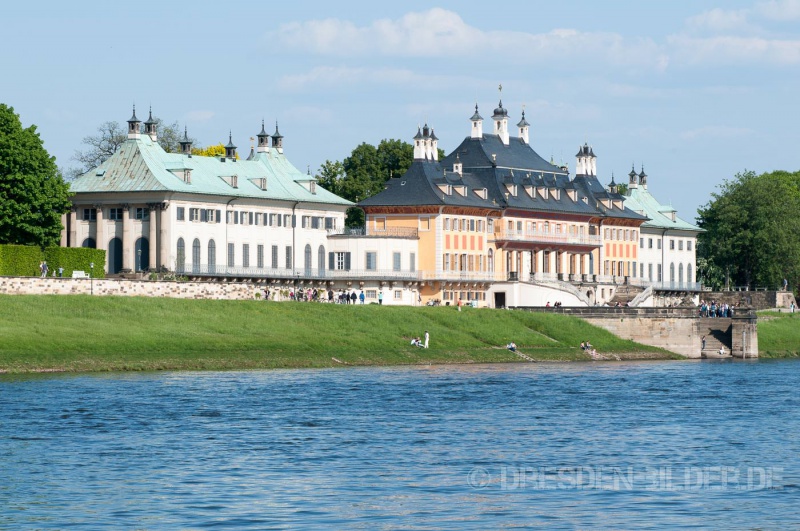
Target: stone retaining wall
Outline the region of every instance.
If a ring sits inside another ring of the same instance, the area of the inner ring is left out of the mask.
[[[196,282],[158,281],[117,279],[89,279],[24,277],[0,277],[0,294],[30,294],[34,295],[51,294],[59,294],[63,295],[78,294],[159,297],[199,299],[216,299],[239,300],[253,299],[257,291],[263,291],[248,283]]]

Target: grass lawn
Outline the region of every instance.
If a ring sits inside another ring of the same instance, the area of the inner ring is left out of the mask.
[[[48,370],[73,371],[278,368],[443,363],[519,362],[523,360],[503,347],[513,340],[521,352],[537,360],[589,360],[579,348],[580,342],[588,340],[603,354],[615,353],[626,359],[678,357],[660,349],[624,340],[579,319],[561,315],[464,307],[460,313],[454,307],[404,307],[283,302],[196,300],[133,297],[51,296],[0,295],[0,371],[19,372]],[[421,349],[410,345],[411,337],[424,335],[426,329],[430,334],[430,349]]]
[[[800,357],[800,313],[780,313],[772,311],[758,312],[758,332],[759,356],[765,358]]]

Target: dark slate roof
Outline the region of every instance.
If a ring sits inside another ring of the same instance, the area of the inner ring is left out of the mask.
[[[611,193],[593,176],[580,175],[571,180],[565,170],[546,161],[519,138],[512,137],[507,147],[497,135],[484,135],[479,139],[467,138],[449,155],[440,162],[415,161],[403,176],[389,180],[385,190],[360,202],[359,206],[412,206],[435,205],[468,206],[487,208],[510,208],[552,213],[566,213],[590,216],[612,217],[645,221],[646,217],[624,207],[624,197],[617,193]],[[441,191],[440,185],[466,186],[466,196],[455,192],[449,195]],[[455,162],[463,165],[462,175],[451,171]],[[538,192],[541,188],[548,188],[547,199]],[[486,199],[474,192],[486,189]],[[558,198],[549,191],[559,189]],[[574,200],[569,194],[574,191]],[[493,165],[492,154],[496,156]],[[610,207],[605,205],[610,200]]]

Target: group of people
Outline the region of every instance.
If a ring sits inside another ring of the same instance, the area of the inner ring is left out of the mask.
[[[420,348],[428,348],[429,344],[429,334],[427,329],[424,334],[424,343],[419,336],[412,338],[411,345],[416,346]]]
[[[699,317],[705,317],[716,318],[733,317],[734,314],[735,306],[724,303],[718,303],[715,301],[706,302],[701,300],[699,308]]]
[[[312,288],[302,289],[289,291],[289,299],[295,301],[318,302],[324,302],[340,304],[365,304],[365,294],[362,289],[359,293],[354,290],[349,292],[343,289],[339,290],[335,292],[331,289],[328,290]],[[274,297],[274,293],[271,293],[269,289],[265,289],[265,300],[270,300],[270,296]],[[379,295],[379,303],[382,303],[382,292]]]
[[[594,359],[599,359],[599,356],[596,350],[589,341],[584,341],[586,342],[582,342],[580,346],[582,351],[583,351],[590,355]]]
[[[559,301],[557,301],[551,306],[551,305],[549,301],[548,300],[545,307],[549,308],[551,307],[556,308],[560,308],[562,305],[563,304]]]

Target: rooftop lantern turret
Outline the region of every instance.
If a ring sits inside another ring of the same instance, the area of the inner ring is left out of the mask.
[[[508,116],[508,111],[502,106],[502,100],[500,100],[497,108],[495,109],[492,117],[495,125],[493,132],[499,136],[504,145],[509,145]]]
[[[413,156],[414,160],[425,160],[425,154],[424,137],[422,133],[421,129],[418,125],[418,130],[416,134],[413,138],[413,142],[414,150]]]
[[[144,122],[145,128],[145,133],[150,137],[153,142],[157,142],[157,121],[153,119],[152,114],[152,107],[150,107],[149,115],[148,120]]]
[[[628,174],[629,176],[629,189],[637,188],[638,186],[638,175],[635,170],[633,163],[632,165],[632,169],[630,173]]]
[[[529,144],[529,129],[530,125],[527,121],[525,117],[525,113],[524,108],[522,112],[522,117],[520,121],[517,125],[519,129],[519,135],[522,140],[525,144]]]
[[[471,138],[482,138],[483,134],[482,126],[483,120],[478,111],[478,105],[476,102],[475,107],[475,111],[473,115],[470,119],[472,123],[471,134]]]
[[[611,194],[616,194],[618,193],[618,189],[617,185],[615,181],[613,171],[612,173],[612,177],[611,181],[608,186],[609,186],[609,190]]]
[[[227,159],[236,160],[236,146],[232,142],[232,134],[229,130],[229,143],[225,147],[225,156]]]
[[[269,136],[265,129],[264,121],[262,118],[262,127],[260,131],[257,136],[257,152],[262,153],[269,153]]]
[[[188,132],[185,126],[184,136],[180,143],[181,149],[181,153],[185,155],[191,156],[192,142],[188,137]]]
[[[430,141],[430,160],[438,161],[438,138],[435,134],[433,128],[431,128]]]
[[[647,189],[647,176],[642,165],[641,173],[639,175],[639,179],[641,186],[645,189]]]
[[[596,176],[596,158],[591,147],[586,142],[584,145],[579,147],[579,151],[576,155],[576,175]]]
[[[279,153],[282,153],[282,142],[283,136],[279,132],[278,126],[278,122],[276,120],[276,127],[275,132],[272,136],[272,147],[277,149]]]
[[[140,139],[140,126],[141,122],[136,116],[135,109],[135,105],[134,103],[132,117],[128,121],[128,139]]]
[[[459,154],[457,152],[456,157],[456,158],[453,165],[453,172],[459,175],[462,175],[463,171],[463,165],[460,160]]]

